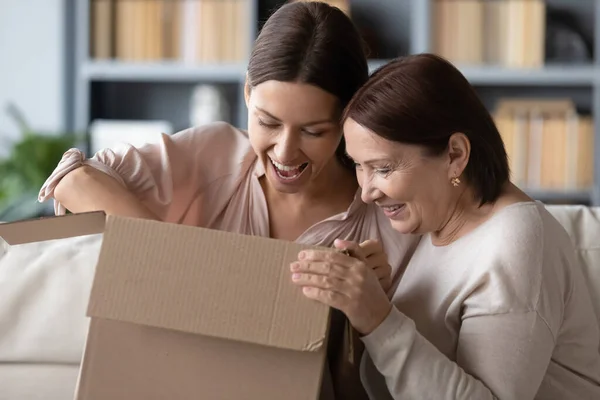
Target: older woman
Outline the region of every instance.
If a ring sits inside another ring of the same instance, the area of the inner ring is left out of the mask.
[[[465,78],[451,64],[438,57],[425,54],[398,59],[379,69],[346,107],[343,126],[349,155],[354,159],[364,202],[378,204],[398,232],[424,235],[401,280],[397,280],[391,300],[385,295],[372,271],[365,266],[359,246],[348,243],[337,243],[352,248],[355,257],[316,251],[303,252],[292,266],[293,280],[303,287],[305,295],[342,310],[361,335],[367,351],[361,367],[362,381],[372,399],[600,399],[600,335],[588,290],[568,235],[540,202],[534,201],[510,182],[506,151],[494,122]]]

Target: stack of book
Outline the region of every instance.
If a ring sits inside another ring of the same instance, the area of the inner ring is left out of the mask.
[[[498,103],[493,115],[506,147],[511,170],[511,179],[517,186],[535,190],[550,190],[565,191],[590,189],[593,185],[594,137],[593,121],[590,116],[578,114],[574,104],[569,99],[503,99]]]
[[[211,63],[240,62],[247,58],[251,41],[247,36],[249,20],[249,0],[91,0],[91,28],[90,37],[91,57],[95,59],[110,59],[133,62],[144,61],[176,60],[188,63]]]
[[[543,65],[545,56],[546,6],[544,0],[436,0],[433,4],[433,22],[432,43],[434,52],[454,63],[469,65],[491,64],[506,67],[539,67]]]

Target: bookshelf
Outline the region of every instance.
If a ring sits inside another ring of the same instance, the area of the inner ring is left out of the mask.
[[[93,1],[108,0],[69,0],[72,8],[69,20],[73,52],[69,66],[70,89],[68,126],[74,131],[85,132],[93,119],[166,119],[178,130],[188,127],[191,89],[196,85],[203,83],[216,85],[221,89],[230,104],[229,122],[243,128],[247,126],[247,112],[243,97],[243,89],[247,57],[253,41],[269,12],[285,0],[237,0],[247,21],[240,35],[245,53],[239,60],[186,62],[179,59],[171,60],[139,61],[120,58],[96,59],[92,56],[91,38]],[[503,97],[571,98],[579,110],[594,117],[600,115],[600,0],[546,0],[547,7],[568,12],[578,23],[584,36],[592,45],[593,58],[588,62],[569,63],[549,62],[533,67],[513,68],[483,63],[455,63],[470,81],[490,110]],[[350,15],[373,48],[368,66],[374,70],[396,56],[422,52],[436,52],[435,36],[437,0],[350,0]],[[600,124],[594,124],[594,174],[592,187],[568,189],[524,188],[536,198],[549,203],[575,203],[600,205]],[[162,0],[168,3],[202,2],[208,0]]]

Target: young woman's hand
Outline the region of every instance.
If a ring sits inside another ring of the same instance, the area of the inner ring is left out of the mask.
[[[336,241],[334,245],[339,249],[346,249],[350,251],[352,256],[336,252],[324,250],[306,250],[299,253],[298,261],[291,264],[292,281],[301,287],[306,297],[313,299],[340,310],[346,315],[354,328],[362,335],[367,335],[380,325],[389,313],[392,306],[375,272],[367,263],[364,250],[357,244],[352,242]]]
[[[384,291],[387,292],[392,285],[392,279],[391,275],[392,269],[388,261],[388,258],[384,251],[383,247],[380,241],[370,239],[360,243],[360,247],[362,250],[367,264],[375,273]],[[337,242],[345,248],[350,247],[352,242],[342,241],[341,240]]]

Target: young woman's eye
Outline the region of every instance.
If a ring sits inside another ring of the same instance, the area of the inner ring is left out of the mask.
[[[322,136],[323,132],[312,131],[304,130],[305,133],[309,135],[314,137],[318,137]]]
[[[359,163],[355,162],[352,164],[354,164],[354,168],[358,170],[361,170],[362,168],[362,167]]]
[[[278,127],[278,124],[270,124],[263,121],[259,118],[258,121],[259,125],[270,129],[274,129],[274,128]]]

